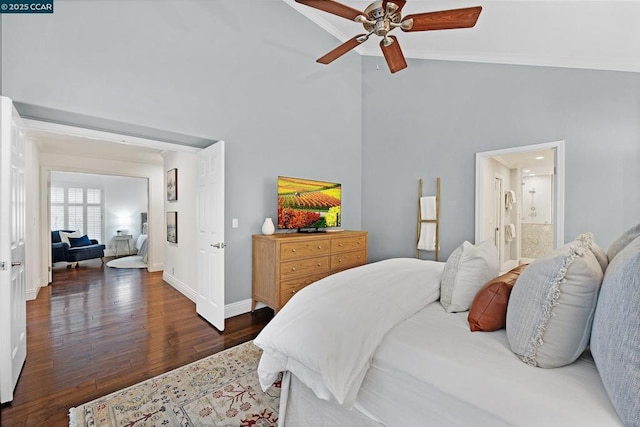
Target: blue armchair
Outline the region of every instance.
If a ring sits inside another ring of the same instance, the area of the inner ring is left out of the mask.
[[[90,239],[91,245],[72,247],[67,243],[61,241],[60,235],[60,231],[72,233],[74,231],[64,230],[56,230],[51,232],[52,259],[52,263],[60,262],[63,261],[72,263],[76,263],[83,260],[99,258],[103,261],[105,246],[94,239]]]

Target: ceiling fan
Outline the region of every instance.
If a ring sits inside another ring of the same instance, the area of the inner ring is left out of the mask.
[[[324,64],[329,64],[367,40],[374,34],[381,37],[380,47],[392,74],[408,67],[396,36],[387,34],[396,28],[406,32],[467,28],[474,26],[482,10],[481,6],[408,15],[403,18],[401,12],[407,0],[377,0],[370,4],[363,12],[333,0],[294,0],[298,3],[324,11],[362,24],[367,33],[357,35],[318,59],[317,62]]]

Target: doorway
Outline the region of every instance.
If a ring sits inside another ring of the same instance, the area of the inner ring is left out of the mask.
[[[564,240],[564,141],[554,142],[476,153],[476,242],[491,240],[495,242],[500,256],[501,271],[507,271],[519,264],[529,262],[562,245]]]
[[[106,246],[104,253],[105,257],[127,257],[135,255],[141,248],[142,234],[147,235],[144,229],[148,207],[149,184],[147,178],[85,173],[53,171],[50,173],[49,204],[50,230],[79,230],[90,238]],[[60,262],[61,267],[66,267],[68,262]]]

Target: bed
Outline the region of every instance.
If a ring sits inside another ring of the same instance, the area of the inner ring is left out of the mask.
[[[148,217],[146,211],[141,214],[141,233],[136,240],[135,245],[137,251],[136,255],[141,257],[143,262],[147,263],[148,257],[148,223],[147,219]]]
[[[485,426],[571,426],[617,426],[631,423],[622,421],[611,399],[611,387],[605,386],[588,347],[573,363],[551,369],[529,366],[513,352],[505,329],[488,332],[471,332],[467,318],[469,312],[447,313],[440,300],[440,283],[446,263],[402,258],[381,261],[332,275],[309,286],[294,296],[253,341],[263,350],[258,370],[261,386],[266,390],[284,372],[280,410],[280,426],[406,426],[410,425]]]
[[[136,241],[135,246],[138,256],[142,257],[142,259],[146,264],[148,257],[148,241],[147,222],[143,223],[142,232],[138,237]]]

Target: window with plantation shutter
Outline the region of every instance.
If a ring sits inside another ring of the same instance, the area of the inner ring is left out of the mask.
[[[95,239],[102,242],[102,207],[99,205],[87,205],[86,226],[86,233],[90,238]]]
[[[83,210],[83,206],[70,205],[66,208],[68,209],[67,222],[67,228],[70,230],[80,230],[84,231]]]
[[[79,230],[90,238],[103,242],[104,218],[104,193],[102,188],[96,188],[96,186],[86,187],[77,184],[52,183],[50,190],[50,221],[52,230]]]
[[[50,201],[52,205],[55,204],[64,204],[64,187],[51,186],[51,194]]]
[[[68,188],[67,191],[68,197],[67,202],[70,204],[82,204],[84,199],[83,194],[84,193],[83,188]]]
[[[65,218],[64,211],[65,213],[64,205],[53,205],[52,203],[51,210],[51,229],[56,230],[65,229]]]

